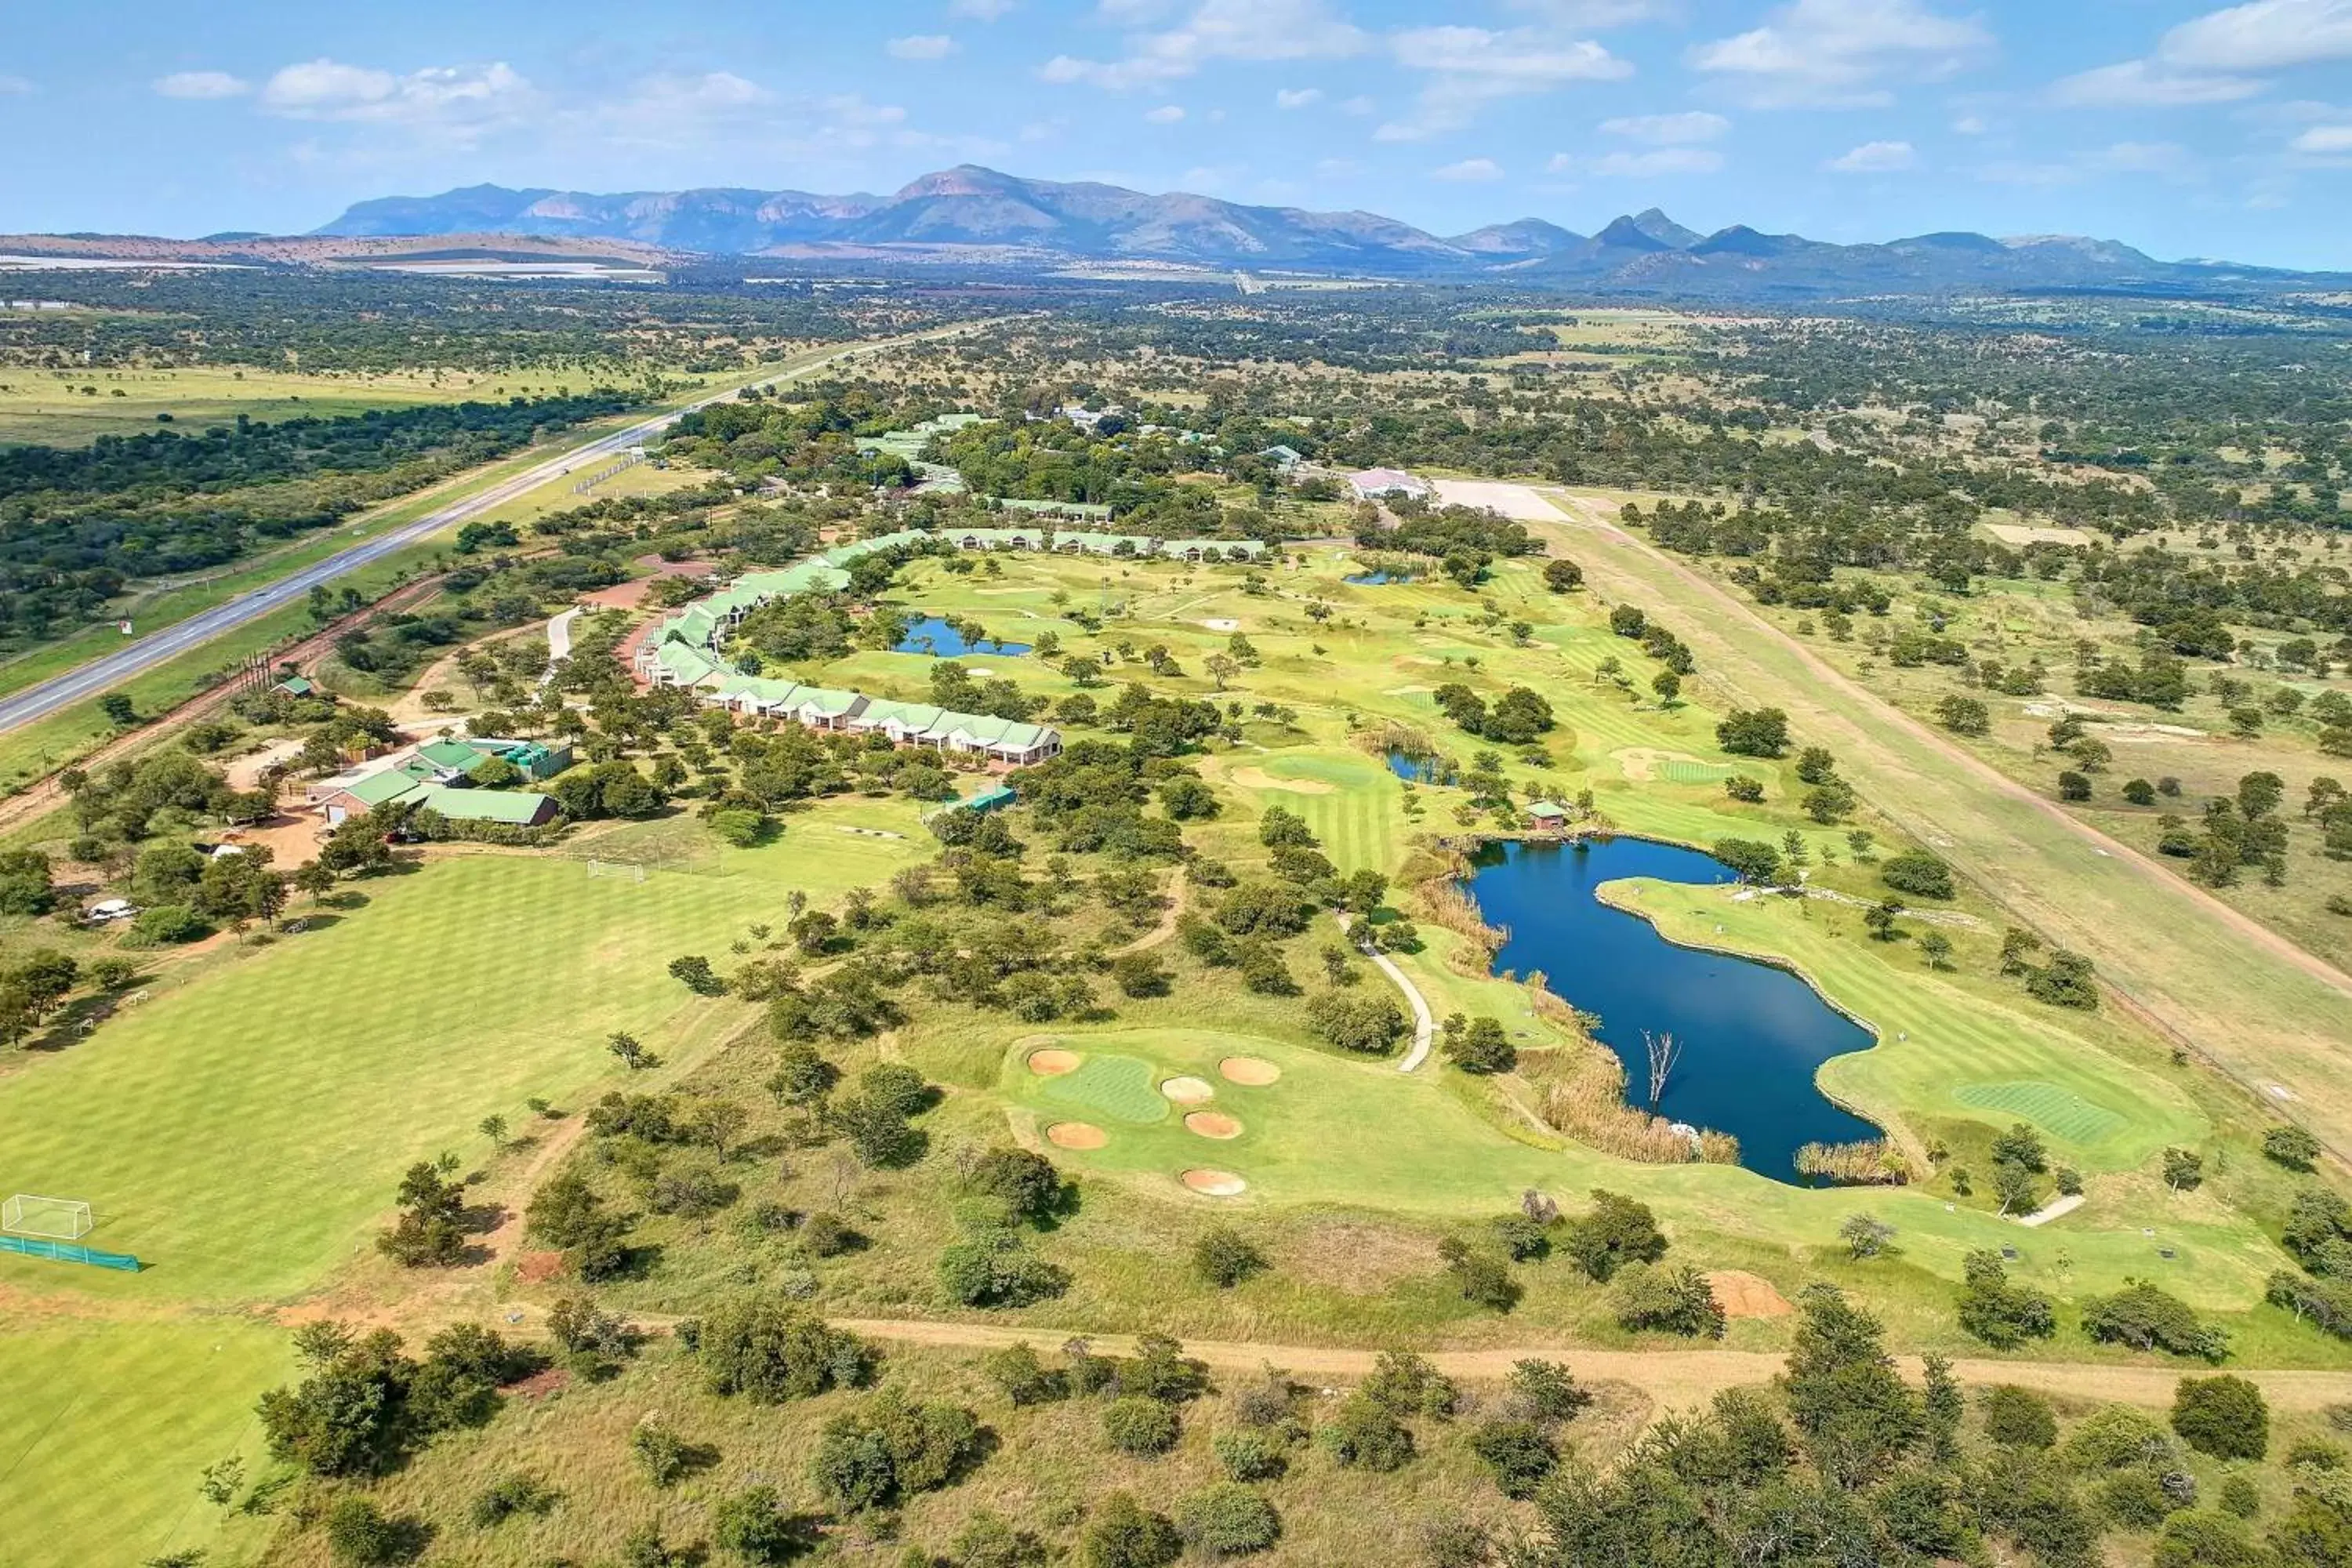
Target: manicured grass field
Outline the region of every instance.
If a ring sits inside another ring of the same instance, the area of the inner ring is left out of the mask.
[[[134,1563],[169,1550],[208,1545],[221,1533],[220,1514],[197,1495],[203,1468],[236,1455],[257,1478],[265,1462],[252,1404],[259,1392],[289,1375],[294,1360],[283,1331],[231,1316],[184,1321],[60,1318],[12,1325],[0,1338],[0,1477],[8,1502],[0,1511],[0,1561],[14,1568],[79,1568],[100,1563]],[[233,1529],[249,1541],[269,1521],[238,1520]]]
[[[90,1244],[142,1256],[150,1268],[137,1277],[0,1260],[0,1284],[156,1300],[238,1301],[296,1293],[360,1248],[406,1163],[446,1149],[478,1153],[478,1121],[495,1110],[520,1123],[533,1095],[570,1106],[618,1072],[604,1041],[616,1029],[633,1033],[656,1050],[740,1004],[691,1000],[665,967],[683,952],[723,957],[751,922],[783,923],[786,889],[798,886],[820,903],[910,858],[909,842],[835,834],[822,813],[807,813],[774,846],[729,853],[716,874],[650,873],[646,881],[589,877],[583,863],[552,856],[461,855],[412,874],[357,885],[368,904],[264,951],[226,953],[190,983],[163,990],[59,1057],[18,1062],[0,1082],[0,1187],[86,1198],[100,1218]]]
[[[2126,1119],[2119,1112],[2092,1102],[2071,1090],[2043,1080],[1963,1084],[1953,1090],[1953,1098],[1968,1107],[2014,1115],[2076,1145],[2098,1141],[2120,1129]]]
[[[1146,1125],[1169,1120],[1170,1103],[1158,1089],[1160,1075],[1151,1063],[1130,1056],[1090,1055],[1075,1071],[1041,1079],[1034,1089],[1036,1100],[1047,1106],[1067,1111],[1098,1113],[1124,1123]]]

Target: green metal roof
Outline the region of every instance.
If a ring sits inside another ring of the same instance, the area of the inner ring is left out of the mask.
[[[421,787],[419,781],[395,767],[365,776],[344,787],[341,792],[371,807],[399,798]]]
[[[500,822],[521,826],[530,826],[555,805],[551,796],[528,792],[456,788],[430,784],[418,789],[417,805],[454,819]]]
[[[419,747],[416,753],[418,758],[437,767],[463,772],[471,768],[492,754],[469,744],[451,739],[433,741]]]

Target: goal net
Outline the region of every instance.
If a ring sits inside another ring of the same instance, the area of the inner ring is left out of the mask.
[[[640,863],[604,860],[592,858],[587,861],[588,876],[596,879],[619,879],[639,883],[646,880],[646,868]]]
[[[0,1202],[0,1233],[67,1241],[79,1240],[94,1227],[91,1207],[87,1202],[19,1194]]]

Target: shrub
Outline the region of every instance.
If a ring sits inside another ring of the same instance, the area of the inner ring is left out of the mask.
[[[1162,1568],[1177,1560],[1183,1546],[1174,1526],[1166,1517],[1146,1510],[1128,1492],[1116,1490],[1103,1499],[1080,1537],[1077,1554],[1080,1568]]]
[[[813,1479],[829,1504],[851,1511],[865,1511],[946,1485],[980,1453],[980,1427],[971,1410],[943,1403],[916,1404],[893,1388],[878,1394],[862,1410],[839,1415],[825,1423],[812,1466]]]
[[[2157,1540],[2151,1560],[2156,1568],[2265,1568],[2272,1560],[2243,1524],[2223,1514],[2202,1511],[2176,1513],[2167,1520]]]
[[[1515,1363],[1509,1377],[1510,1398],[1513,1407],[1527,1417],[1540,1422],[1565,1422],[1572,1419],[1593,1402],[1594,1394],[1579,1384],[1570,1370],[1561,1363],[1529,1358]]]
[[[1015,1406],[1034,1405],[1066,1398],[1070,1391],[1067,1375],[1046,1368],[1025,1341],[990,1353],[982,1359],[982,1373],[1000,1388]]]
[[[1394,1001],[1385,995],[1355,995],[1332,990],[1310,999],[1305,1014],[1308,1026],[1328,1042],[1341,1048],[1366,1054],[1385,1054],[1408,1029],[1407,1021]]]
[[[712,1536],[719,1545],[742,1560],[755,1563],[782,1563],[813,1543],[799,1524],[783,1511],[775,1487],[760,1483],[720,1498],[711,1511]]]
[[[1114,1399],[1103,1411],[1103,1426],[1106,1436],[1113,1447],[1130,1455],[1148,1456],[1164,1453],[1174,1446],[1181,1432],[1177,1413],[1164,1402],[1139,1394]]]
[[[2319,1141],[2311,1133],[2299,1126],[2287,1125],[2271,1128],[2265,1131],[2263,1142],[2263,1152],[2267,1158],[2290,1169],[2305,1172],[2312,1171],[2321,1152]]]
[[[990,1510],[982,1509],[974,1512],[950,1543],[946,1560],[951,1568],[1040,1568],[1045,1560],[1044,1544],[1029,1532],[1019,1531]]]
[[[1280,1538],[1282,1528],[1278,1513],[1265,1499],[1246,1486],[1229,1481],[1213,1484],[1181,1500],[1175,1507],[1173,1520],[1178,1534],[1187,1545],[1211,1558],[1246,1554],[1268,1549]]]
[[[854,1386],[865,1380],[872,1364],[872,1352],[855,1335],[835,1329],[809,1311],[763,1297],[722,1303],[702,1321],[696,1349],[710,1393],[742,1395],[757,1404],[775,1404],[824,1393],[827,1388]]]
[[[1781,867],[1779,849],[1769,843],[1730,837],[1717,839],[1713,847],[1713,856],[1730,868],[1745,882],[1769,886],[1777,880]]]
[[[407,1563],[422,1553],[425,1532],[415,1522],[386,1516],[371,1500],[349,1496],[338,1500],[328,1510],[325,1522],[329,1549],[336,1563],[364,1568]]]
[[[2000,1255],[1982,1250],[1969,1253],[1964,1259],[1965,1281],[1957,1304],[1960,1327],[1995,1348],[2012,1348],[2030,1338],[2047,1338],[2054,1331],[2055,1318],[2048,1297],[2009,1282]]]
[[[1917,897],[1948,900],[1955,895],[1950,868],[1937,857],[1920,849],[1899,854],[1886,859],[1880,868],[1881,879],[1893,889]]]
[[[2128,1468],[2111,1475],[2097,1487],[2095,1496],[2102,1513],[2125,1529],[2143,1530],[2153,1529],[2179,1507],[2167,1491],[2158,1474],[2147,1468]]]
[[[1000,1199],[1013,1215],[1035,1221],[1046,1217],[1061,1204],[1065,1184],[1051,1162],[1033,1152],[1015,1148],[995,1148],[982,1154],[974,1165],[968,1182],[973,1190]]]
[[[2015,1385],[1999,1385],[1986,1392],[1981,1400],[1987,1434],[1994,1442],[2011,1448],[2046,1449],[2055,1445],[2057,1435],[2056,1418],[2048,1402],[2039,1394]]]
[[[2126,1343],[2138,1350],[2160,1349],[2173,1354],[2219,1361],[2227,1353],[2227,1338],[2221,1330],[2202,1325],[2189,1306],[2153,1285],[2139,1281],[2111,1296],[2092,1300],[2084,1307],[2084,1328],[2096,1341]]]
[[[1540,1426],[1531,1421],[1504,1418],[1484,1422],[1470,1433],[1470,1447],[1488,1468],[1504,1496],[1521,1500],[1529,1498],[1558,1466],[1559,1454]]]
[[[509,1472],[477,1494],[468,1508],[469,1518],[476,1528],[488,1529],[518,1515],[542,1516],[553,1510],[560,1494],[524,1472]]]
[[[1396,1415],[1425,1415],[1443,1418],[1451,1415],[1458,1397],[1454,1384],[1425,1359],[1412,1352],[1387,1351],[1377,1356],[1373,1371],[1360,1386],[1358,1393]]]
[[[2132,1465],[2160,1464],[2170,1458],[2173,1444],[2162,1426],[2153,1417],[2131,1406],[2113,1405],[2102,1406],[2083,1419],[2068,1435],[2061,1451],[2065,1461],[2077,1468],[2108,1471]]]
[[[1395,1415],[1361,1388],[1341,1403],[1329,1421],[1318,1430],[1317,1438],[1338,1463],[1344,1467],[1384,1473],[1400,1469],[1414,1457],[1413,1436]]]
[[[1591,1193],[1595,1207],[1587,1215],[1569,1222],[1562,1245],[1565,1251],[1589,1278],[1600,1283],[1607,1283],[1620,1268],[1629,1262],[1654,1262],[1666,1252],[1667,1240],[1657,1228],[1651,1209],[1637,1201],[1597,1188]]]
[[[1213,1226],[1197,1239],[1192,1252],[1194,1271],[1203,1279],[1222,1289],[1234,1287],[1265,1270],[1269,1266],[1263,1253],[1238,1232],[1227,1226]]]
[[[1277,1479],[1287,1471],[1287,1446],[1280,1435],[1263,1426],[1255,1426],[1220,1433],[1214,1437],[1213,1447],[1227,1475],[1236,1482]]]
[[[2170,1420],[2174,1431],[2192,1448],[2216,1458],[2260,1460],[2267,1453],[2269,1417],[2266,1403],[2257,1386],[2245,1379],[2228,1374],[2202,1378],[2184,1377],[2179,1383]]]
[[[1612,1297],[1612,1312],[1619,1325],[1630,1331],[1661,1331],[1689,1337],[1721,1338],[1727,1330],[1727,1317],[1705,1276],[1690,1266],[1664,1268],[1643,1263],[1625,1268]]]

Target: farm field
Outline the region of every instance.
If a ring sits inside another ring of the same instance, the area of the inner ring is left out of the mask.
[[[211,366],[54,371],[15,366],[0,374],[0,443],[79,446],[104,435],[131,436],[170,427],[192,434],[243,416],[255,420],[339,416],[377,408],[520,395],[522,384],[555,378],[460,371],[310,374]],[[586,385],[585,372],[572,379]]]

